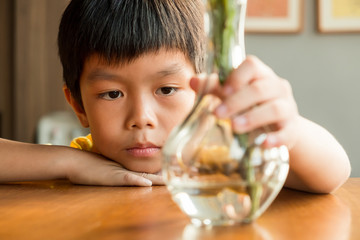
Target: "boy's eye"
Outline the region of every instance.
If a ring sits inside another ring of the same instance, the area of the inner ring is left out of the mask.
[[[114,100],[118,98],[123,96],[123,93],[120,91],[111,91],[104,93],[100,94],[100,97],[106,100]]]
[[[157,94],[164,95],[173,95],[178,89],[174,87],[161,87],[163,88],[159,88],[156,92]]]

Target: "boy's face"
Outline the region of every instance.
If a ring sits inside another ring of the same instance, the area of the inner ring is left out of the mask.
[[[95,55],[91,57],[85,62],[80,81],[80,87],[84,110],[73,106],[83,126],[90,128],[94,144],[94,150],[110,159],[118,162],[126,168],[133,171],[155,173],[161,169],[161,150],[171,130],[184,119],[193,106],[195,99],[195,93],[191,88],[189,82],[191,78],[195,73],[193,66],[181,51],[168,51],[162,50],[156,53],[149,53],[128,64],[120,65],[111,65],[107,64]]]

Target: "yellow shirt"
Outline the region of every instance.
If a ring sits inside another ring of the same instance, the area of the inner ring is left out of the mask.
[[[86,135],[88,136],[83,136],[75,138],[71,141],[70,146],[71,147],[76,148],[82,150],[88,151],[92,151],[93,147],[93,142],[91,134]]]

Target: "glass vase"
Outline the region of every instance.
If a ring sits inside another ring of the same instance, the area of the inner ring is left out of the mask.
[[[273,148],[266,148],[262,145],[267,136],[266,128],[257,129],[245,134],[237,134],[232,131],[230,119],[219,119],[212,113],[221,101],[213,95],[205,94],[207,85],[205,84],[203,91],[199,93],[198,98],[192,110],[183,123],[175,128],[170,135],[163,149],[163,173],[164,179],[173,199],[196,226],[232,225],[238,223],[248,223],[254,220],[264,212],[275,198],[281,189],[287,177],[289,166],[289,153],[285,146]],[[206,41],[205,74],[207,78],[216,77],[222,84],[231,71],[239,66],[245,57],[244,28],[247,0],[204,0],[205,11],[204,18]]]

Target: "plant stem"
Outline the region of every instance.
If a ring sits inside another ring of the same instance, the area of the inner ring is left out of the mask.
[[[237,19],[242,19],[237,17],[236,14],[238,13],[236,0],[209,0],[211,10],[212,28],[212,41],[214,49],[214,63],[218,72],[220,84],[223,84],[230,73],[233,70],[232,53],[236,40],[237,29],[235,29]],[[251,219],[260,206],[260,200],[262,193],[262,185],[256,181],[256,173],[254,168],[251,163],[254,147],[253,145],[249,146],[249,141],[248,134],[233,134],[242,148],[246,149],[240,165],[242,176],[246,181],[248,185],[248,192],[250,196],[252,204],[249,216]]]

